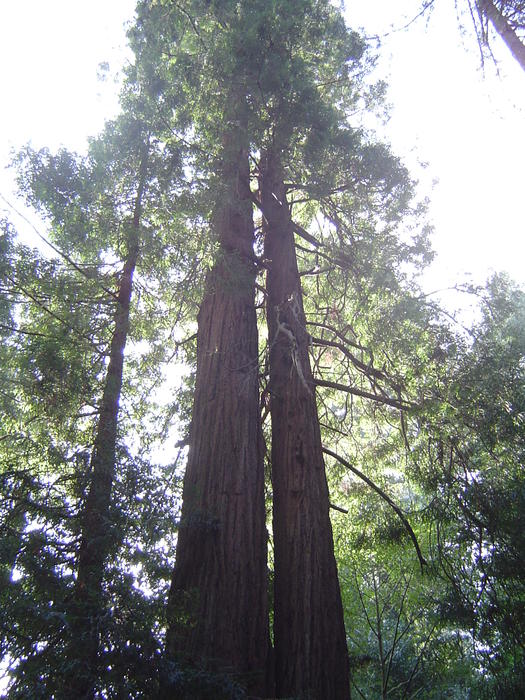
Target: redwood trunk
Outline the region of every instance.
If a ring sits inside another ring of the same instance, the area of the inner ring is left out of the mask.
[[[267,278],[267,315],[270,352],[270,396],[272,435],[273,527],[275,559],[274,628],[276,690],[279,697],[306,697],[318,700],[347,700],[350,696],[349,666],[342,607],[329,512],[329,500],[313,381],[308,354],[309,337],[305,329],[305,321],[290,213],[279,162],[269,157],[266,162],[261,179],[261,202],[265,225],[265,254],[269,267]]]
[[[253,694],[264,693],[266,664],[269,645],[267,598],[267,537],[265,523],[263,458],[258,393],[258,339],[254,301],[255,273],[253,250],[254,231],[247,155],[234,145],[223,169],[223,200],[216,213],[214,226],[220,245],[217,262],[208,276],[206,292],[198,314],[197,370],[188,462],[184,481],[182,514],[179,528],[176,561],[169,598],[167,645],[168,656],[183,666],[196,666],[214,672],[231,672],[242,680]],[[172,691],[165,689],[162,697],[173,697]]]
[[[128,237],[128,250],[119,285],[110,352],[99,417],[91,461],[91,480],[81,525],[81,541],[73,603],[71,609],[72,615],[69,646],[67,651],[68,663],[59,697],[74,700],[89,700],[94,697],[94,686],[97,674],[97,661],[100,637],[100,619],[103,613],[102,586],[105,562],[112,543],[112,525],[110,511],[112,486],[115,473],[118,417],[123,375],[124,353],[129,327],[129,315],[134,273],[139,253],[139,230],[147,166],[147,146],[143,152],[133,216]]]

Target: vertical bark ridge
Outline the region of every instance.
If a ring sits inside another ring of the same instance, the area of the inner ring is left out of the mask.
[[[189,452],[183,490],[183,503],[178,536],[177,552],[168,605],[167,654],[173,660],[218,672],[231,672],[241,678],[253,694],[264,693],[266,666],[269,643],[267,600],[267,537],[265,524],[263,455],[258,392],[258,347],[255,305],[255,268],[253,260],[254,229],[247,154],[237,147],[224,164],[223,181],[223,201],[215,213],[214,226],[220,246],[217,262],[208,276],[205,295],[198,314],[197,369]],[[168,687],[161,697],[172,697]]]
[[[277,158],[269,155],[263,165],[260,186],[262,211],[265,222],[265,254],[269,267],[267,278],[267,316],[270,351],[270,399],[272,430],[273,529],[275,558],[274,627],[276,690],[279,697],[291,696],[319,700],[348,700],[350,693],[349,665],[340,592],[329,512],[329,500],[313,380],[308,353],[309,337],[306,331],[301,287],[297,264],[291,219],[281,167]]]

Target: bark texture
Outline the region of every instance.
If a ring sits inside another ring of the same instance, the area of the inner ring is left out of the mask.
[[[147,169],[147,147],[142,154],[137,192],[133,215],[128,234],[128,250],[119,285],[108,364],[91,462],[91,480],[81,524],[81,540],[73,602],[71,608],[70,640],[67,651],[68,663],[59,697],[74,700],[89,700],[94,697],[94,685],[97,673],[97,659],[99,647],[99,620],[102,614],[102,585],[105,562],[114,537],[110,513],[112,486],[115,474],[118,417],[123,375],[124,352],[128,334],[130,305],[133,287],[133,277],[139,254],[139,234],[143,196]]]
[[[176,557],[168,606],[167,652],[169,657],[184,665],[193,665],[215,672],[232,672],[246,683],[252,694],[263,694],[265,689],[265,670],[269,646],[267,595],[267,536],[265,524],[263,455],[258,393],[258,345],[255,305],[255,271],[253,250],[254,230],[247,154],[237,148],[232,154],[231,150],[223,169],[223,200],[217,209],[214,224],[220,245],[218,259],[207,280],[207,288],[198,314],[197,371],[188,461],[183,488],[183,502]],[[166,687],[161,697],[176,697]]]
[[[510,50],[513,56],[520,65],[523,70],[525,70],[525,45],[516,32],[514,28],[498,6],[491,0],[479,0],[478,5],[480,12],[488,18],[497,32]]]
[[[278,697],[298,697],[319,700],[348,700],[350,693],[349,665],[340,592],[329,512],[329,500],[313,381],[308,354],[309,337],[306,331],[300,280],[298,272],[291,217],[279,161],[271,156],[266,159],[260,183],[261,203],[265,225],[265,254],[269,267],[267,278],[267,313],[270,354],[270,398],[272,429],[273,528],[275,557],[274,628],[276,693]]]

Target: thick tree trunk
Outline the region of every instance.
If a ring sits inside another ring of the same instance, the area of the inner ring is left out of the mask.
[[[261,203],[265,225],[265,254],[269,267],[267,278],[267,315],[270,352],[270,399],[272,430],[273,527],[275,559],[274,620],[274,636],[276,667],[276,690],[279,697],[291,696],[319,700],[348,700],[350,693],[349,667],[342,605],[329,516],[329,499],[314,388],[308,354],[309,337],[305,329],[305,319],[289,208],[287,204],[282,172],[278,160],[267,157],[261,178]]]
[[[516,60],[520,65],[523,70],[525,70],[525,45],[502,12],[492,0],[478,0],[478,7],[482,15],[486,16],[509,49]]]
[[[223,166],[223,200],[216,212],[214,226],[220,245],[217,262],[208,277],[205,295],[198,315],[197,370],[188,462],[184,481],[183,502],[176,557],[168,606],[167,652],[169,657],[182,666],[196,666],[214,672],[231,672],[245,682],[252,694],[264,694],[266,666],[269,644],[267,598],[267,536],[265,524],[263,459],[258,392],[258,341],[254,301],[255,273],[253,247],[254,231],[247,155],[233,144]],[[174,697],[172,689],[164,688],[162,698]]]
[[[71,612],[70,640],[67,651],[68,663],[59,697],[74,700],[90,700],[94,695],[94,684],[97,673],[97,659],[99,647],[99,622],[102,615],[102,583],[105,563],[113,538],[113,529],[110,515],[111,493],[115,470],[118,417],[123,375],[124,353],[129,327],[129,314],[133,285],[133,277],[139,253],[139,230],[147,167],[147,148],[145,147],[141,161],[138,186],[133,215],[128,236],[128,250],[119,285],[109,359],[91,462],[91,480],[81,524],[81,540],[74,597]]]

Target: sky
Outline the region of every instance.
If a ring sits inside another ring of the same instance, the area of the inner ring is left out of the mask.
[[[518,281],[525,283],[525,75],[500,41],[493,43],[500,73],[488,62],[483,73],[470,19],[465,17],[462,37],[453,0],[437,0],[432,14],[415,22],[406,30],[396,31],[417,15],[422,0],[346,0],[348,18],[365,28],[367,36],[381,35],[380,58],[376,73],[388,81],[392,115],[383,132],[416,176],[422,177],[422,192],[431,198],[430,215],[435,228],[433,244],[438,253],[437,260],[427,277],[427,286],[452,284],[468,273],[474,282],[481,282],[493,271],[505,270]],[[423,173],[418,168],[419,160],[429,164]],[[467,3],[463,0],[457,0],[458,9]]]
[[[525,73],[519,69],[504,46],[495,45],[500,74],[489,64],[483,74],[476,45],[466,20],[464,36],[460,32],[453,0],[438,0],[433,14],[401,29],[417,12],[421,0],[345,0],[347,16],[353,26],[363,27],[367,36],[381,36],[376,75],[389,83],[388,100],[393,107],[388,124],[378,126],[378,136],[386,138],[421,182],[420,193],[431,197],[430,218],[435,228],[433,244],[439,255],[424,279],[425,289],[445,287],[470,275],[473,281],[482,282],[491,271],[505,270],[518,281],[525,282],[525,184],[523,175],[525,160]],[[34,146],[85,151],[88,135],[95,135],[118,108],[118,89],[112,77],[101,83],[97,78],[99,64],[108,61],[111,75],[116,75],[127,56],[124,23],[133,17],[134,0],[21,0],[0,3],[0,85],[3,105],[0,114],[0,194],[15,204],[10,171],[4,171],[11,151],[31,141]],[[0,198],[0,206],[22,230],[26,228]]]

